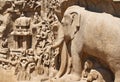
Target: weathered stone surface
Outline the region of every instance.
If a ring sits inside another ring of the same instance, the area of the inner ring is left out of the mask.
[[[78,5],[84,7],[88,10],[96,12],[100,12],[100,13],[104,12],[109,13],[116,16],[120,17],[120,11],[119,6],[120,8],[120,2],[119,1],[117,2],[116,0],[116,2],[112,0],[69,0],[65,1],[62,5],[61,10],[62,8],[62,12],[65,11],[66,8],[72,5]]]
[[[120,43],[120,7],[119,9],[120,4],[119,0],[0,0],[0,82],[120,82]]]

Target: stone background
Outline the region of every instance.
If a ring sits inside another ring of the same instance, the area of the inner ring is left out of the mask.
[[[75,4],[78,5],[79,5],[86,8],[88,10],[96,12],[100,12],[100,13],[104,12],[109,13],[115,16],[120,17],[120,1],[116,1],[116,2],[112,0],[68,0],[64,2],[63,3],[61,6],[62,11],[62,15],[63,13],[67,7],[68,7]]]
[[[84,7],[88,10],[96,12],[100,12],[100,13],[104,12],[109,13],[115,16],[120,17],[120,1],[106,0],[64,0],[62,1],[63,3],[61,5],[61,14],[59,11],[58,15],[61,16],[60,19],[61,19],[62,16],[67,7],[71,6],[72,5],[78,5]],[[3,1],[0,1],[0,12],[2,12],[11,5],[8,4],[10,3],[5,1],[5,0],[1,0]]]

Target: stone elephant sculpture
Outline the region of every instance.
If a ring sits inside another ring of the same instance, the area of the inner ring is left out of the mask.
[[[61,22],[63,27],[64,35],[64,40],[68,43],[69,41],[71,45],[68,48],[72,58],[72,71],[73,79],[75,80],[79,80],[81,76],[82,70],[81,61],[82,63],[81,56],[81,52],[84,52],[89,54],[97,58],[107,66],[113,73],[115,77],[115,78],[114,82],[120,82],[120,19],[109,14],[104,13],[100,13],[92,12],[88,11],[81,7],[74,5],[75,6],[68,7],[65,12],[63,18]]]

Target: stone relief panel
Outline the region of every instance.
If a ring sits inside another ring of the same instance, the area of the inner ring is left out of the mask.
[[[118,38],[120,34],[119,29],[119,25],[120,19],[109,14],[103,13],[98,13],[89,11],[81,7],[76,5],[64,8],[60,5],[65,5],[65,1],[69,3],[69,0],[3,0],[5,1],[0,0],[0,70],[1,68],[0,75],[0,82],[58,82],[120,82],[120,74],[119,70],[120,66],[119,53],[119,45],[115,44],[118,44],[120,39]],[[11,78],[3,79],[8,76]],[[115,20],[116,22],[111,21]],[[115,29],[112,28],[115,27]],[[109,17],[109,22],[108,20]]]

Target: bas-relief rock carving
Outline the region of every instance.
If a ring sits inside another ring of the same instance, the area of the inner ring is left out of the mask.
[[[72,79],[76,79],[79,80],[81,75],[82,69],[82,60],[80,56],[81,53],[82,55],[82,52],[89,54],[92,56],[96,57],[104,66],[109,67],[109,68],[113,73],[115,77],[115,78],[114,82],[118,82],[120,81],[119,76],[119,47],[118,43],[120,39],[118,38],[119,32],[119,23],[120,19],[112,16],[112,15],[104,13],[97,13],[88,11],[83,8],[82,8],[78,6],[71,6],[73,7],[69,7],[65,12],[62,21],[63,26],[65,31],[66,41],[70,40],[70,42],[71,46],[68,49],[70,48],[72,60],[73,74],[72,74],[74,78]],[[94,22],[94,23],[91,22],[95,21]]]
[[[68,7],[64,12],[62,12],[61,5],[69,0],[16,0],[10,1],[2,1],[3,4],[0,9],[0,65],[0,69],[1,69],[0,73],[1,79],[0,77],[0,82],[19,82],[23,81],[28,82],[120,82],[120,62],[119,58],[120,58],[119,54],[120,50],[119,46],[120,38],[119,40],[120,31],[119,27],[120,19],[109,14],[105,13],[100,13],[88,11],[81,7],[76,5]],[[59,17],[58,13],[64,13],[62,18]],[[5,78],[9,76],[11,78]]]

